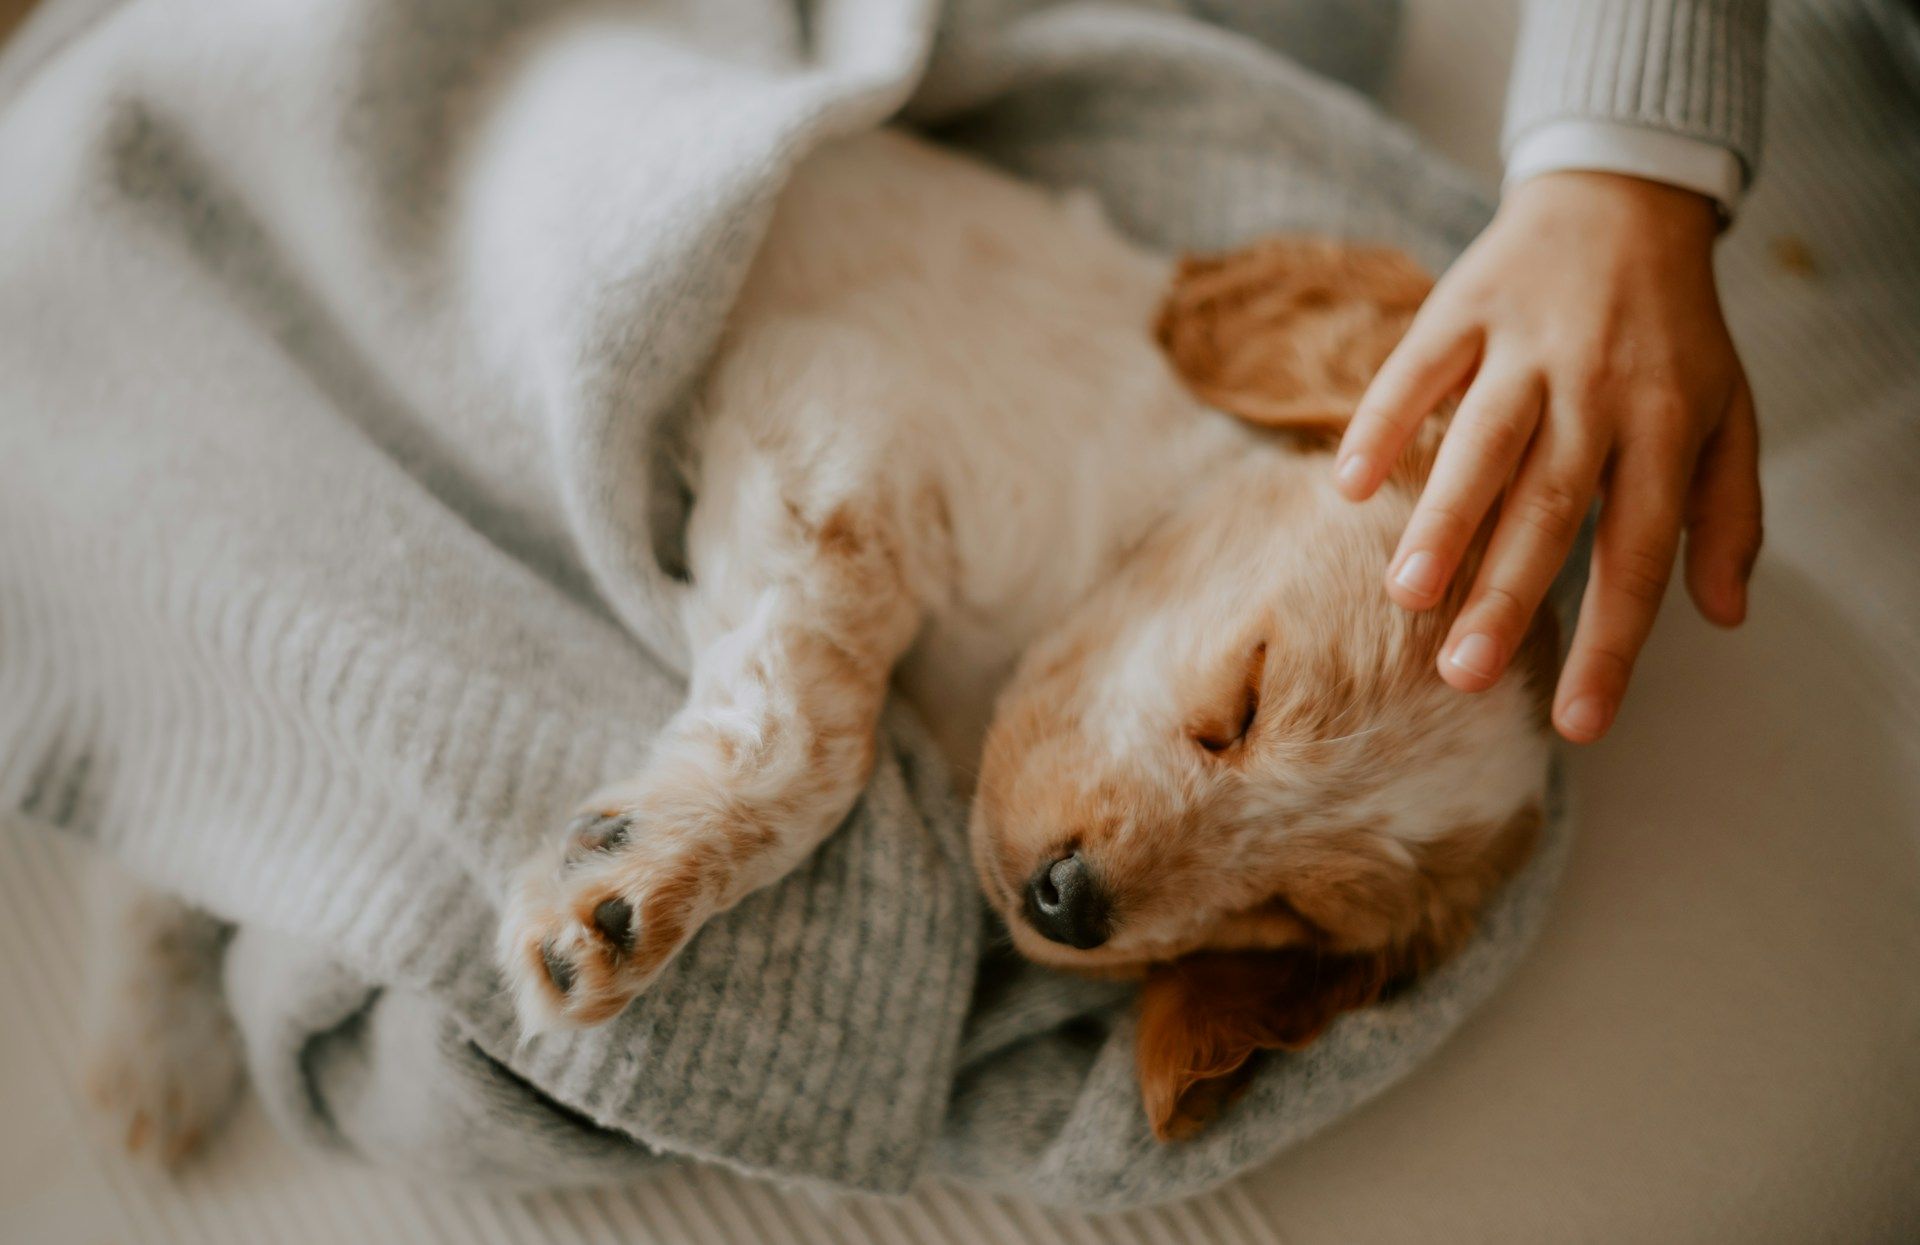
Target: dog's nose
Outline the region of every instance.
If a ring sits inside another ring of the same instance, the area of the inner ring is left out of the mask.
[[[1096,947],[1107,941],[1110,933],[1108,900],[1092,872],[1076,852],[1050,863],[1034,874],[1026,889],[1026,915],[1030,924],[1046,939],[1084,950]]]

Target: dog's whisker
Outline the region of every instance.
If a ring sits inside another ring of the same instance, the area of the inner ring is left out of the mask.
[[[1362,729],[1348,734],[1314,741],[1320,744],[1333,744],[1345,742],[1374,734],[1387,728],[1387,723],[1381,723],[1371,727]]]

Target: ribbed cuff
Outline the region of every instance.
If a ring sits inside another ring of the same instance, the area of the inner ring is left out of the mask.
[[[1742,188],[1751,182],[1760,155],[1764,81],[1765,0],[1528,0],[1516,49],[1502,149],[1510,155],[1522,138],[1551,123],[1568,120],[1616,122],[1701,140],[1729,150],[1739,160]]]
[[[1697,193],[1716,201],[1725,220],[1731,219],[1743,194],[1741,162],[1730,150],[1704,140],[1617,122],[1565,120],[1542,125],[1520,138],[1508,155],[1504,185],[1509,188],[1537,175],[1560,171],[1595,171],[1631,175]]]

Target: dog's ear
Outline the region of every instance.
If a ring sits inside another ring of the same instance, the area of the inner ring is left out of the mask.
[[[1433,283],[1428,273],[1401,251],[1312,238],[1278,238],[1217,255],[1185,257],[1178,264],[1156,325],[1156,337],[1179,377],[1202,402],[1257,424],[1310,431],[1340,431],[1367,385],[1398,341]]]
[[[1246,1086],[1257,1051],[1301,1049],[1320,1036],[1339,1014],[1374,1002],[1392,980],[1395,964],[1382,954],[1324,954],[1312,946],[1271,951],[1200,952],[1152,969],[1141,991],[1135,1054],[1145,1110],[1155,1136],[1162,1141],[1183,1139],[1199,1131]]]
[[[1141,990],[1135,1059],[1147,1116],[1157,1138],[1170,1141],[1195,1134],[1246,1085],[1257,1051],[1300,1049],[1318,1038],[1341,1013],[1367,1006],[1432,970],[1465,943],[1490,895],[1531,855],[1543,819],[1540,805],[1529,802],[1503,822],[1469,825],[1416,843],[1392,842],[1364,831],[1300,837],[1289,844],[1284,870],[1292,880],[1285,898],[1274,901],[1288,921],[1270,931],[1288,945],[1197,953],[1151,968]]]

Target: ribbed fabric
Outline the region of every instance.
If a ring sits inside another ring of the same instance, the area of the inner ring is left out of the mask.
[[[1532,129],[1554,120],[1573,118],[1646,126],[1715,143],[1735,152],[1750,183],[1760,160],[1764,100],[1767,0],[1526,0],[1511,77],[1503,151]]]
[[[1485,221],[1484,198],[1349,90],[1307,73],[1261,43],[1153,5],[1001,4],[995,13],[875,0],[828,6],[749,0],[620,9],[429,0],[231,0],[192,8],[135,0],[63,48],[0,117],[0,801],[33,819],[93,836],[145,876],[239,923],[227,981],[261,1094],[287,1130],[424,1170],[537,1183],[603,1179],[687,1156],[811,1185],[898,1193],[931,1169],[1076,1205],[1116,1207],[1190,1194],[1317,1130],[1414,1068],[1501,979],[1542,917],[1565,828],[1489,915],[1484,938],[1419,989],[1338,1028],[1303,1058],[1268,1061],[1241,1105],[1195,1143],[1156,1146],[1139,1107],[1126,999],[999,960],[975,1000],[983,917],[938,753],[906,715],[889,714],[876,775],[853,815],[805,867],[709,926],[644,998],[604,1029],[520,1043],[490,957],[495,904],[512,869],[586,791],[633,771],[680,696],[670,444],[787,169],[815,145],[908,111],[947,139],[1049,184],[1091,187],[1139,237],[1166,247],[1218,246],[1284,228],[1396,241],[1438,266]],[[1384,45],[1376,11],[1346,31],[1344,5],[1301,5],[1334,46]]]
[[[86,1148],[74,981],[82,970],[79,878],[61,845],[0,824],[0,1040],[6,1041],[10,1120],[49,1124],[28,1143],[51,1198],[0,1207],[7,1239],[309,1245],[386,1240],[524,1245],[619,1241],[743,1245],[767,1241],[960,1245],[975,1242],[1251,1242],[1374,1239],[1502,1239],[1531,1224],[1539,1236],[1632,1240],[1654,1215],[1672,1236],[1725,1235],[1731,1221],[1722,1191],[1658,1166],[1695,1167],[1672,1137],[1593,1157],[1615,1177],[1586,1184],[1553,1161],[1511,1167],[1514,1148],[1565,1136],[1572,1096],[1546,1095],[1520,1137],[1426,1133],[1419,1144],[1469,1148],[1485,1179],[1439,1191],[1430,1164],[1397,1170],[1348,1142],[1343,1159],[1365,1171],[1365,1199],[1297,1206],[1265,1171],[1182,1205],[1087,1219],[928,1181],[908,1198],[819,1200],[695,1165],[625,1188],[528,1196],[403,1179],[384,1169],[290,1156],[248,1118],[210,1161],[168,1180],[134,1169],[105,1138]],[[1769,171],[1720,253],[1724,300],[1758,395],[1764,431],[1769,540],[1755,603],[1756,620],[1817,604],[1796,626],[1725,642],[1748,657],[1728,676],[1763,686],[1806,655],[1787,641],[1846,649],[1861,670],[1860,711],[1889,730],[1886,753],[1816,776],[1792,741],[1813,714],[1850,708],[1845,687],[1813,706],[1757,700],[1782,717],[1780,750],[1737,760],[1741,775],[1791,803],[1833,853],[1768,844],[1769,864],[1736,851],[1697,884],[1766,905],[1794,892],[1878,866],[1844,844],[1894,831],[1851,824],[1862,812],[1833,782],[1890,790],[1920,724],[1920,567],[1910,549],[1920,491],[1920,235],[1911,226],[1920,191],[1920,27],[1910,6],[1782,0],[1773,49]],[[263,1096],[297,1128],[426,1167],[427,1149],[373,1146],[379,1096],[396,1097],[398,1119],[436,1118],[448,1133],[437,1153],[491,1178],[523,1168],[524,1146],[547,1146],[539,1165],[596,1181],[641,1162],[555,1125],[549,1106],[522,1094],[467,1043],[449,994],[369,987],[315,946],[270,948],[265,919],[233,976],[285,995],[247,1009],[257,1022],[285,1022],[284,1035],[254,1046],[287,1061],[339,1115],[339,1134],[272,1069]],[[1763,1179],[1792,1187],[1757,1200],[1780,1239],[1901,1239],[1913,1218],[1912,1181],[1872,1205],[1840,1173],[1908,1171],[1912,1139],[1877,1117],[1838,1131],[1809,1095],[1866,1103],[1911,1080],[1910,1001],[1837,947],[1834,1032],[1901,1021],[1871,1040],[1806,1065],[1756,1062],[1765,1045],[1728,1051],[1746,1110],[1720,1183],[1755,1193]],[[142,599],[96,574],[133,575],[146,548],[122,560],[80,561],[77,546],[19,525],[19,506],[0,520],[0,757],[6,792],[82,824],[101,824],[94,769],[74,746],[104,729],[73,689],[74,664],[107,656],[18,571],[22,550],[74,558],[67,578],[114,591],[108,609]],[[1553,1024],[1615,1032],[1650,1059],[1635,1104],[1675,1092],[1672,1068],[1659,1063],[1662,994],[1687,982],[1647,983],[1649,1010],[1598,1016],[1582,992],[1530,991],[1528,1010],[1488,1017],[1482,1030],[1524,1034],[1529,1058],[1576,1078]],[[137,739],[171,728],[140,788],[158,795],[203,781],[175,760],[195,756],[192,686],[217,687],[212,664],[144,666],[157,645],[125,656],[134,674],[163,681],[124,731]],[[275,805],[303,812],[293,827],[321,862],[355,784],[323,778],[339,739],[318,734]],[[1021,1015],[1046,1029],[1098,1005],[1028,979],[969,1034],[960,1059],[970,1066],[1021,1042]],[[1763,986],[1743,993],[1752,1011],[1713,1014],[1715,1025],[1768,1031],[1807,1006],[1809,983],[1779,972],[1766,942],[1745,962]],[[342,632],[307,641],[301,684],[315,692],[354,681]],[[1675,862],[1653,854],[1608,877],[1591,858],[1578,878],[1596,906]],[[524,806],[512,783],[547,781],[536,765],[509,780],[473,773],[451,752],[442,764]],[[20,420],[23,372],[15,354],[0,373],[0,423]],[[264,636],[317,624],[268,609],[238,629]],[[1378,1104],[1371,1123],[1432,1119],[1399,1111],[1418,1091]],[[1629,1208],[1595,1194],[1639,1179],[1646,1187]],[[533,732],[555,775],[575,764]],[[1680,769],[1692,783],[1696,758],[1685,749],[1659,761]],[[1615,964],[1586,960],[1606,998]],[[274,838],[286,815],[240,830]],[[298,1052],[317,1033],[326,1052],[310,1061]],[[1724,938],[1721,908],[1701,936]],[[331,943],[338,913],[311,934]],[[1485,1046],[1454,1059],[1454,1080]],[[1589,1153],[1574,1141],[1539,1149]],[[1698,1136],[1729,1137],[1722,1120]],[[1800,938],[1790,922],[1769,936]]]

